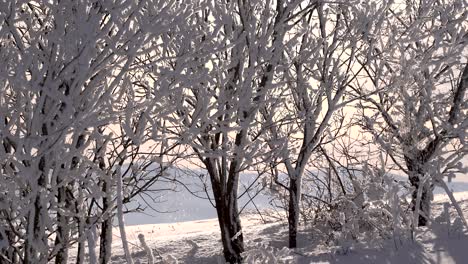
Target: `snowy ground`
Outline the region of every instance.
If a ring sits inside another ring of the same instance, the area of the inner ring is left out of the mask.
[[[287,251],[288,259],[284,263],[347,263],[351,264],[368,263],[439,263],[447,264],[454,263],[468,263],[468,233],[449,230],[448,224],[434,224],[432,229],[422,228],[416,232],[416,241],[406,238],[395,238],[386,240],[376,239],[365,244],[353,244],[347,253],[340,252],[340,248],[335,246],[324,246],[319,240],[314,238],[314,232],[303,230],[300,235],[298,249],[294,251]],[[154,249],[156,263],[182,263],[222,263],[218,224],[216,219],[166,224],[138,225],[128,227],[127,232],[132,252],[137,263],[147,263],[146,254],[140,245],[137,238],[138,234],[144,234],[148,245]],[[259,243],[267,244],[276,250],[280,250],[287,245],[287,230],[285,224],[279,222],[263,223],[257,215],[243,216],[242,223],[244,228],[247,250],[259,247]],[[113,249],[114,254],[113,263],[126,263],[118,235],[119,231],[115,230]],[[466,218],[468,216],[468,192],[457,192],[455,195],[461,206]],[[448,199],[442,195],[437,195],[434,202],[433,213],[436,217],[443,211],[443,205]],[[451,209],[451,213],[455,216],[455,211]]]

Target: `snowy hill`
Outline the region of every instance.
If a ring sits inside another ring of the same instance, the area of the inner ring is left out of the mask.
[[[281,259],[278,263],[346,263],[350,264],[373,263],[464,263],[468,257],[466,246],[468,242],[468,234],[466,230],[460,231],[454,222],[456,212],[450,208],[452,222],[450,226],[445,223],[435,223],[429,228],[421,228],[417,230],[414,241],[410,239],[409,234],[404,234],[387,239],[372,239],[365,242],[354,243],[347,245],[345,251],[343,245],[328,245],[317,235],[320,231],[310,227],[303,227],[299,239],[299,248],[293,251],[286,249],[287,243],[287,228],[285,223],[272,220],[266,223],[261,221],[258,215],[249,215],[242,218],[246,240],[246,250],[252,254],[263,255],[263,262],[251,262],[255,263],[274,263],[266,257],[268,252],[272,252]],[[213,219],[166,224],[136,225],[127,227],[127,232],[134,259],[147,264],[147,257],[145,252],[138,241],[138,235],[143,234],[149,247],[153,249],[156,263],[223,263],[222,250],[217,220]],[[114,230],[113,257],[112,263],[126,263],[118,235],[118,230]],[[443,211],[443,204],[448,201],[447,197],[439,195],[433,203],[433,216],[439,216]],[[468,217],[468,192],[457,192],[455,195],[466,217]]]

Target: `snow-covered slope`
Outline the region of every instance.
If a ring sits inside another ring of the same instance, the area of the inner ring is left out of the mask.
[[[282,248],[287,247],[287,229],[285,224],[268,218],[272,221],[266,223],[262,221],[258,215],[249,215],[242,218],[247,250],[257,249],[261,252],[275,251],[277,255],[282,256],[282,263],[347,263],[351,264],[372,263],[468,263],[468,235],[466,231],[459,231],[452,225],[434,223],[431,228],[421,228],[416,232],[414,241],[407,236],[395,237],[386,240],[380,239],[352,244],[349,250],[343,251],[342,247],[334,245],[326,245],[314,235],[314,230],[305,226],[300,234],[299,248],[294,251]],[[126,227],[134,259],[147,264],[147,257],[137,238],[138,234],[143,234],[149,246],[153,249],[157,263],[223,263],[217,219],[166,224],[138,225]],[[118,235],[118,230],[115,230],[113,249],[113,263],[125,263]],[[458,192],[454,194],[460,204],[466,218],[468,216],[468,192]],[[433,215],[438,216],[443,210],[443,204],[449,200],[445,196],[437,195],[433,207]],[[456,212],[450,208],[452,223]],[[268,260],[257,263],[269,263]]]

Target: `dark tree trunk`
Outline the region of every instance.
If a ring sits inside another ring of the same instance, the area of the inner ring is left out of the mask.
[[[241,254],[244,250],[243,236],[242,232],[240,219],[237,208],[237,197],[232,198],[228,197],[222,197],[221,195],[220,199],[216,199],[216,203],[218,218],[219,223],[221,231],[221,238],[223,245],[223,253],[226,261],[232,264],[237,263],[241,263],[242,259]]]
[[[297,180],[294,178],[290,178],[290,185],[288,190],[289,192],[288,218],[289,243],[289,248],[296,248],[297,246],[297,231],[299,219],[299,207],[298,203],[299,199],[298,195]]]
[[[424,165],[421,161],[423,157],[418,157],[418,159],[413,159],[407,156],[406,155],[405,159],[408,170],[408,174],[411,185],[413,187],[411,208],[414,213],[416,211],[416,207],[418,190],[422,187],[422,192],[419,207],[418,226],[426,226],[428,221],[425,217],[430,217],[430,209],[432,194],[432,185],[430,181],[423,184],[420,180],[420,177],[423,177],[425,174],[424,169]]]
[[[47,247],[47,238],[45,234],[45,224],[43,223],[44,211],[47,209],[43,207],[43,193],[46,187],[46,164],[45,158],[43,155],[40,159],[38,167],[40,172],[39,178],[37,182],[37,188],[38,188],[34,203],[34,215],[33,219],[28,219],[33,221],[33,237],[34,245],[30,245],[26,250],[27,257],[24,257],[29,261],[39,263],[47,263],[47,258],[48,252],[38,252],[37,248],[43,247]]]
[[[101,264],[105,264],[110,263],[112,236],[112,215],[109,211],[110,205],[111,200],[107,197],[110,187],[108,186],[108,182],[104,182],[103,187],[103,191],[105,195],[103,198],[103,208],[104,220],[101,225],[100,243],[99,262]]]
[[[80,264],[84,262],[85,248],[84,244],[85,238],[84,232],[83,232],[85,224],[84,221],[84,217],[82,217],[80,208],[82,201],[78,201],[75,199],[72,201],[71,197],[67,197],[68,207],[71,207],[73,201],[74,206],[74,210],[76,215],[78,231],[77,234],[79,242],[78,243],[78,247],[76,261],[77,264]],[[84,134],[79,134],[75,147],[78,151],[84,144],[86,139]],[[80,162],[80,158],[76,156],[72,158],[71,170],[76,170]],[[73,188],[75,181],[73,180],[69,185],[69,193],[72,193]],[[82,197],[82,190],[79,190],[79,196]],[[104,166],[101,163],[100,166]],[[87,131],[87,129],[84,130]]]
[[[433,183],[430,181],[421,186],[420,177],[424,176],[427,172],[424,168],[444,142],[448,139],[447,134],[451,133],[444,128],[436,137],[427,144],[425,148],[421,150],[413,149],[410,155],[405,155],[404,157],[408,172],[409,179],[414,190],[412,194],[412,207],[413,213],[416,209],[416,201],[419,188],[422,188],[421,201],[419,209],[426,217],[430,217],[430,208],[432,196]],[[460,81],[454,94],[452,105],[449,112],[448,120],[447,120],[450,125],[455,126],[457,122],[459,122],[461,107],[464,101],[464,96],[468,87],[468,64],[466,64],[460,77]],[[421,215],[418,216],[418,226],[426,226],[428,219]]]
[[[426,226],[428,221],[425,216],[430,217],[430,208],[432,193],[431,183],[425,183],[422,187],[420,180],[417,175],[410,177],[410,181],[411,185],[414,189],[412,193],[412,197],[411,208],[413,212],[416,211],[417,196],[419,188],[422,188],[422,192],[419,207],[418,226]]]
[[[85,249],[85,236],[84,231],[83,231],[85,227],[85,223],[82,217],[77,217],[78,232],[78,235],[77,235],[79,239],[77,252],[76,263],[76,264],[80,264],[84,263]],[[78,205],[76,205],[76,208],[78,208]],[[79,210],[77,209],[76,209],[77,211]]]
[[[71,223],[68,223],[69,218],[63,215],[60,210],[57,210],[57,231],[55,240],[55,244],[58,248],[57,254],[55,258],[55,263],[60,264],[67,263],[68,257],[68,250],[69,230],[67,226]],[[65,198],[66,186],[61,186],[58,190],[58,207],[65,202],[66,204]],[[60,185],[60,181],[56,183]]]
[[[84,243],[80,241],[78,245],[76,261],[76,264],[79,264],[84,263],[84,259],[81,257],[84,256]]]
[[[243,235],[242,231],[240,218],[238,210],[237,197],[237,190],[239,177],[239,173],[232,169],[229,172],[229,180],[225,182],[225,177],[219,174],[214,162],[207,158],[204,162],[210,176],[218,219],[221,231],[221,239],[223,246],[223,252],[226,262],[233,264],[241,263],[243,259],[241,255],[244,251]],[[231,164],[232,168],[236,168],[235,164]]]

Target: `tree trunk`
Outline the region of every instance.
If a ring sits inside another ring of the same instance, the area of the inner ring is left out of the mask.
[[[221,231],[221,238],[223,246],[223,251],[226,262],[233,264],[237,263],[241,263],[242,259],[241,255],[244,251],[243,235],[242,232],[240,219],[237,206],[237,196],[215,194],[216,206],[218,218],[219,223]]]
[[[25,249],[30,252],[26,252],[28,257],[24,257],[33,263],[47,263],[47,259],[48,253],[46,249],[48,248],[47,239],[45,232],[46,227],[44,222],[44,212],[48,208],[44,208],[43,201],[44,192],[46,187],[46,164],[45,158],[43,155],[40,159],[38,167],[40,172],[39,178],[37,182],[36,191],[37,192],[35,198],[33,212],[34,210],[33,217],[30,217],[29,221],[33,220],[33,236],[32,243]]]
[[[69,222],[69,218],[61,213],[60,208],[57,208],[57,231],[54,245],[58,247],[58,251],[55,260],[55,264],[63,264],[67,263],[68,259],[69,234],[69,227],[70,223]],[[69,206],[69,201],[66,201],[66,186],[61,186],[58,190],[58,207],[65,203],[66,204],[64,209],[67,210],[68,204]],[[57,183],[58,184],[62,183],[59,180]]]
[[[65,191],[66,203],[66,207],[69,211],[73,207],[75,215],[75,219],[77,220],[77,227],[78,247],[76,259],[76,263],[80,264],[83,263],[85,254],[84,245],[85,238],[84,229],[85,225],[84,220],[82,213],[84,211],[82,207],[83,203],[83,190],[80,188],[78,188],[78,193],[79,201],[73,198],[73,192],[75,184],[75,180],[72,180],[68,185]],[[85,142],[85,138],[84,134],[80,134],[77,139],[75,147],[77,151],[82,147]],[[70,170],[72,171],[76,170],[80,162],[80,158],[75,155],[72,159]],[[68,249],[68,247],[70,232],[71,231],[67,230],[67,238],[66,240]],[[70,221],[70,217],[66,217],[66,221]],[[66,94],[68,95],[68,91]],[[68,251],[67,254],[68,259]],[[87,131],[87,129],[84,130]]]
[[[90,229],[87,230],[87,243],[89,255],[89,263],[98,263],[95,250],[96,246],[96,225],[93,223],[90,228]],[[78,263],[76,264],[82,264],[80,263],[76,262]]]
[[[416,210],[417,197],[419,188],[422,188],[422,192],[419,207],[418,226],[426,226],[428,219],[425,219],[430,217],[430,208],[432,196],[432,185],[430,179],[422,185],[421,180],[425,174],[424,169],[424,164],[418,160],[424,159],[418,155],[418,159],[412,159],[405,155],[405,159],[408,170],[408,174],[411,185],[413,187],[411,207],[413,212],[417,211]]]
[[[430,209],[432,194],[432,190],[430,182],[426,182],[422,186],[418,174],[414,175],[415,176],[410,176],[410,182],[413,188],[412,197],[412,203],[411,201],[412,211],[415,212],[416,210],[417,196],[419,188],[422,188],[422,192],[419,207],[418,226],[426,226],[428,221],[426,217],[430,218]]]
[[[217,212],[218,220],[221,231],[221,238],[223,246],[223,252],[226,262],[233,264],[241,263],[243,259],[241,255],[244,251],[243,235],[242,231],[240,218],[238,210],[237,197],[239,175],[240,174],[233,169],[229,171],[229,180],[226,182],[224,175],[219,175],[215,165],[216,163],[209,159],[205,159],[205,164],[211,180],[214,199]],[[231,168],[236,168],[236,164],[231,164]]]
[[[76,258],[76,264],[80,264],[84,263],[85,255],[85,245],[84,240],[85,236],[84,231],[84,223],[83,219],[79,218],[78,221],[78,235],[77,233],[78,239],[78,246]],[[96,263],[96,261],[92,262],[89,263]]]
[[[100,242],[99,263],[104,264],[110,263],[111,252],[112,236],[112,219],[113,218],[109,217],[107,219],[102,222],[101,227]]]
[[[299,218],[299,210],[298,183],[296,178],[290,178],[289,194],[288,217],[289,244],[289,248],[297,248],[297,233]]]
[[[84,263],[85,253],[85,241],[87,238],[87,232],[84,231],[88,223],[85,219],[86,216],[89,221],[89,215],[85,216],[82,214],[85,210],[82,205],[83,205],[83,194],[81,189],[78,189],[78,200],[75,200],[75,210],[78,230],[77,231],[78,243],[78,247],[76,260],[76,264],[80,264]],[[94,253],[95,244],[93,244],[93,252],[89,252],[90,260],[89,258],[90,263],[97,263],[97,258],[91,259],[91,254]],[[96,226],[93,224],[94,228]]]
[[[104,220],[101,225],[100,243],[99,262],[101,264],[105,264],[110,263],[111,252],[112,234],[112,215],[109,211],[110,205],[110,198],[108,193],[110,192],[110,187],[106,180],[103,184],[103,192],[105,195],[103,198],[103,214]]]

